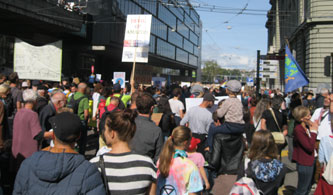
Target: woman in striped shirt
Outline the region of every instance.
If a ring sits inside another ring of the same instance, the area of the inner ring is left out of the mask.
[[[90,162],[95,163],[99,168],[102,174],[105,185],[107,182],[106,189],[110,194],[155,194],[156,188],[156,168],[151,158],[137,154],[130,149],[129,144],[135,133],[136,130],[135,119],[137,113],[129,109],[122,111],[116,111],[110,114],[107,117],[105,124],[105,130],[104,135],[107,146],[112,148],[112,150],[102,156],[93,158]]]

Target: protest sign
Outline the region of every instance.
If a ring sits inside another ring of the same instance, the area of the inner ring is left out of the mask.
[[[14,49],[14,71],[18,73],[20,79],[40,80],[55,81],[60,82],[61,80],[62,54],[62,41],[59,41],[42,46],[34,46],[27,43],[19,39],[16,39]]]
[[[127,73],[123,72],[114,72],[114,77],[113,77],[114,79],[113,80],[114,84],[119,83],[121,86],[121,88],[125,88],[125,74]]]

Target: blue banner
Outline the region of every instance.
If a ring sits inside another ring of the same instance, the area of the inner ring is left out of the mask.
[[[286,44],[285,53],[285,93],[287,93],[295,90],[308,84],[309,82],[308,78],[306,77],[304,73],[301,69],[291,53],[287,45]]]

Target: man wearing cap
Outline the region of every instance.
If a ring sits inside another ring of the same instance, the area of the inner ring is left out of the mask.
[[[214,105],[215,98],[212,94],[208,93],[206,93],[203,98],[203,102],[198,106],[193,107],[188,110],[185,115],[183,119],[181,120],[180,125],[184,125],[188,124],[188,126],[191,130],[192,132],[192,136],[201,140],[201,142],[198,146],[198,152],[199,152],[203,153],[204,147],[204,146],[208,132],[210,126],[213,121],[212,117],[212,113],[207,109]]]
[[[213,125],[210,129],[208,135],[208,145],[211,149],[213,144],[214,135],[218,133],[233,134],[240,134],[244,132],[244,129],[245,123],[243,119],[243,106],[241,102],[237,97],[237,95],[240,91],[242,86],[240,82],[236,80],[230,80],[227,84],[227,93],[229,97],[229,98],[224,101],[221,107],[217,109],[217,114],[218,118],[220,118],[224,117],[225,118],[225,122],[223,125],[214,127],[216,126]]]
[[[64,112],[55,116],[50,119],[54,134],[54,147],[50,147],[43,149],[43,151],[36,152],[30,157],[23,162],[16,177],[13,194],[89,194],[93,195],[98,194],[105,194],[105,189],[99,172],[96,166],[92,164],[74,150],[74,146],[80,135],[81,131],[81,122],[79,117],[69,112]]]

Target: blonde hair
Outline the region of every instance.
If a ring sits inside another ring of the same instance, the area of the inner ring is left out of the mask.
[[[292,112],[292,114],[295,120],[299,122],[301,122],[301,119],[305,117],[310,114],[310,112],[309,108],[308,108],[304,106],[299,106],[295,108]]]
[[[5,84],[1,84],[0,87],[0,94],[4,94],[8,93],[9,89],[10,89],[9,86],[10,85]]]
[[[175,151],[175,146],[183,146],[184,142],[186,141],[190,142],[190,141],[192,137],[191,130],[188,128],[184,126],[178,126],[173,130],[172,134],[165,143],[161,152],[159,162],[159,166],[158,168],[160,172],[163,177],[168,177],[172,159]]]

